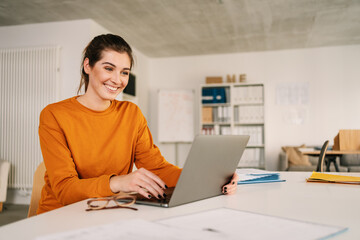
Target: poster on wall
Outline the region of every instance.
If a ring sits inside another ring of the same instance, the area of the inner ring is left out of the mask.
[[[158,93],[158,137],[159,142],[165,143],[169,143],[192,142],[194,137],[194,90],[159,90]]]
[[[286,83],[278,84],[276,88],[276,104],[283,107],[282,115],[284,123],[291,124],[300,125],[305,123],[305,122],[308,117],[309,97],[309,83],[305,82],[290,82]]]
[[[278,84],[276,88],[276,104],[279,105],[308,105],[309,103],[309,84],[306,82],[295,82],[291,83],[286,83]]]

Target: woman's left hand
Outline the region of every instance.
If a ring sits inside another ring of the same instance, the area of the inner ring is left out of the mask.
[[[237,184],[239,177],[236,173],[234,173],[232,178],[230,182],[222,187],[222,193],[227,195],[228,194],[232,194],[236,193],[237,188]]]

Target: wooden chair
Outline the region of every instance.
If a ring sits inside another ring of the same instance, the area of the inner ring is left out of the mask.
[[[323,145],[321,149],[318,162],[317,169],[316,171],[318,172],[321,171],[319,172],[324,172],[325,156],[329,143],[329,142],[330,141],[326,140]]]
[[[4,160],[0,160],[0,212],[2,212],[3,206],[3,202],[7,201],[6,200],[8,183],[8,177],[10,168],[10,164],[9,162]]]
[[[44,162],[41,162],[37,168],[34,174],[33,183],[32,193],[31,196],[31,200],[28,212],[28,217],[30,217],[36,215],[37,209],[38,209],[39,201],[41,197],[41,192],[43,187],[45,183],[44,178],[45,172],[46,170]]]

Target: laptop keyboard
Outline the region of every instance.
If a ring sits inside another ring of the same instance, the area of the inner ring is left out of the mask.
[[[143,196],[139,194],[136,195],[137,199],[137,200],[141,200],[144,201],[144,200],[148,202],[150,201],[150,202],[167,203],[170,201],[174,188],[167,188],[169,189],[165,189],[164,191],[166,195],[166,197],[164,198],[160,198],[158,199],[155,197],[153,195],[151,199],[148,199]]]

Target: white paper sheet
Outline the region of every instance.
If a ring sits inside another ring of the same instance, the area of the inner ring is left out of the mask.
[[[329,226],[286,219],[224,208],[161,220],[156,222],[151,222],[139,219],[116,222],[115,223],[79,229],[77,230],[47,235],[36,238],[38,240],[113,240],[122,239],[133,240],[137,239],[142,240],[167,240],[171,239],[176,240],[188,239],[197,240],[208,239],[206,240],[241,239],[294,239],[292,240],[322,239],[343,232],[347,228]]]
[[[212,232],[217,234],[207,237],[208,240],[217,239],[245,239],[249,240],[254,239],[290,239],[295,240],[320,239],[340,233],[346,230],[346,228],[329,226],[305,222],[270,216],[235,210],[223,208],[213,210],[162,220],[158,222],[181,229],[187,229],[187,231],[193,231]]]
[[[194,230],[183,231],[183,229],[143,220],[139,219],[134,220],[120,221],[115,223],[79,229],[77,230],[41,236],[35,239],[40,240],[111,240],[117,240],[121,239],[132,240],[167,240],[171,239],[175,240],[192,239],[196,240],[209,239],[214,239],[212,235],[216,235],[216,233],[206,231],[206,232]]]

